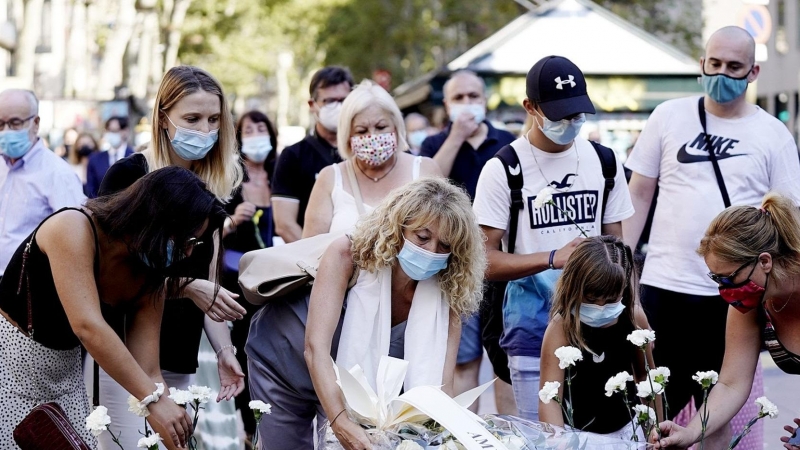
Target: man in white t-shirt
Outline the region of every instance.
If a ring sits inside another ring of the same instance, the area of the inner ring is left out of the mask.
[[[800,192],[800,166],[796,144],[784,125],[760,108],[745,101],[746,84],[756,81],[760,69],[754,59],[755,45],[747,31],[737,27],[725,27],[714,33],[709,40],[701,62],[702,82],[706,95],[702,97],[706,120],[706,136],[701,125],[699,97],[691,97],[667,101],[657,107],[650,117],[625,165],[633,172],[630,182],[630,193],[637,213],[623,224],[625,240],[630,246],[638,241],[657,186],[659,190],[642,278],[643,291],[642,302],[657,337],[654,353],[656,365],[668,367],[672,373],[667,391],[670,414],[675,416],[693,395],[698,406],[702,400],[700,386],[690,378],[697,371],[720,370],[724,351],[726,321],[728,306],[719,296],[718,286],[706,276],[708,269],[696,250],[708,225],[724,208],[723,196],[709,158],[709,149],[714,151],[732,205],[760,205],[763,195],[772,190],[791,195]],[[726,431],[712,438],[727,445]],[[706,441],[708,449],[719,447]]]
[[[548,56],[536,63],[527,75],[525,109],[535,122],[527,135],[516,140],[511,144],[519,160],[519,166],[509,169],[513,172],[521,170],[524,182],[522,193],[524,206],[520,211],[514,254],[505,253],[499,250],[501,242],[507,250],[508,243],[511,197],[504,165],[498,158],[489,159],[480,174],[474,201],[474,211],[487,238],[486,245],[489,266],[486,277],[490,280],[509,280],[503,305],[503,334],[499,343],[508,356],[512,385],[520,416],[531,420],[538,420],[539,363],[542,340],[548,320],[552,289],[563,265],[581,239],[581,233],[568,215],[548,204],[539,209],[535,208],[534,201],[538,193],[547,186],[554,189],[553,199],[590,236],[605,234],[621,235],[621,221],[631,216],[633,211],[622,167],[618,162],[614,187],[611,191],[602,214],[605,179],[598,154],[590,142],[577,136],[585,118],[584,113],[595,113],[594,108],[586,92],[586,83],[582,72],[568,59],[557,56]]]

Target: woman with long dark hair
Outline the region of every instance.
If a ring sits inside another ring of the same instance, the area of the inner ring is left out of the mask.
[[[198,178],[188,170],[172,167],[150,173],[119,194],[89,200],[84,208],[64,208],[45,219],[14,253],[0,285],[0,376],[3,381],[3,394],[0,399],[4,419],[0,420],[4,440],[10,441],[13,428],[39,403],[57,402],[66,413],[72,425],[91,447],[95,448],[94,438],[86,429],[84,420],[90,410],[81,370],[81,344],[108,375],[149,410],[148,421],[170,446],[184,446],[192,431],[191,421],[184,409],[163,395],[164,382],[159,363],[159,334],[165,296],[179,295],[188,281],[183,272],[194,261],[197,248],[212,245],[201,240],[208,230],[220,230],[226,216],[222,205]],[[135,434],[125,438],[138,439],[139,435]]]

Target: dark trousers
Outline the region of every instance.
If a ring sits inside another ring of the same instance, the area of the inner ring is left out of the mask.
[[[642,303],[649,322],[656,335],[653,354],[656,365],[669,368],[671,373],[666,390],[670,418],[674,418],[693,396],[697,407],[702,404],[703,396],[701,386],[691,377],[698,371],[721,370],[725,346],[725,332],[728,306],[720,296],[700,296],[680,293],[643,285],[642,294]]]

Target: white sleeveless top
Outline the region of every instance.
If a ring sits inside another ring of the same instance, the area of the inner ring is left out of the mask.
[[[354,228],[359,218],[358,208],[357,208],[354,197],[343,189],[342,174],[339,164],[334,164],[333,168],[335,176],[334,186],[331,193],[331,197],[333,206],[333,213],[329,232],[333,233],[338,232],[349,232]],[[412,181],[419,178],[422,157],[416,156],[412,165]],[[369,213],[373,211],[375,207],[364,203],[364,209],[365,213]]]

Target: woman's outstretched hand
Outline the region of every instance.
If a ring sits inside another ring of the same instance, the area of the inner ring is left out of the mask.
[[[653,444],[655,449],[686,449],[694,443],[693,437],[688,429],[678,425],[671,421],[664,421],[658,425],[661,432],[661,437],[659,440],[658,433],[654,430],[651,434],[648,441]]]

